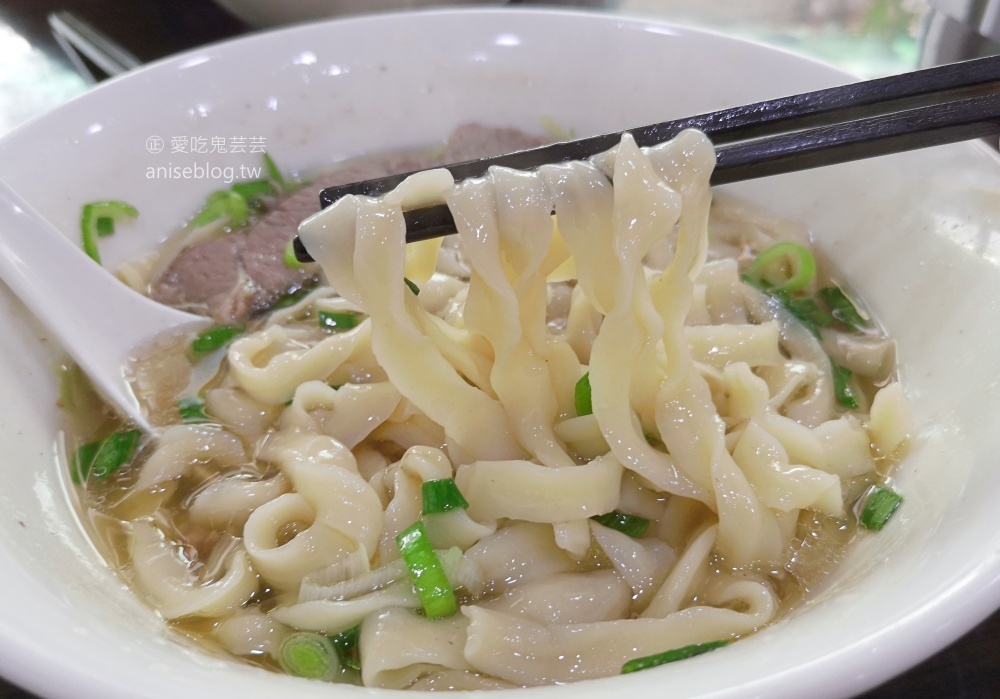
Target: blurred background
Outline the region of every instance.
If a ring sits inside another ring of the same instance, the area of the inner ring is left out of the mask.
[[[420,0],[95,0],[0,0],[0,138],[26,121],[81,94],[106,77],[189,48],[280,25],[345,14],[447,4]],[[785,48],[838,66],[860,77],[877,77],[931,65],[1000,52],[1000,0],[588,0],[553,2],[479,0],[463,4],[502,6],[561,5],[661,19],[689,26],[703,27]],[[971,634],[906,674],[869,693],[864,699],[908,698],[993,699],[1000,696],[1000,614],[996,614]],[[0,680],[0,698],[27,699],[31,696]]]
[[[202,44],[276,25],[350,13],[444,4],[421,0],[237,0],[99,0],[0,0],[0,134],[86,90],[95,78]],[[923,54],[929,62],[952,60],[990,47],[977,31],[993,2],[956,0],[583,0],[576,2],[497,2],[478,0],[475,5],[569,5],[660,18],[688,25],[706,27],[788,48],[838,65],[859,76],[870,77],[900,72],[919,65]]]

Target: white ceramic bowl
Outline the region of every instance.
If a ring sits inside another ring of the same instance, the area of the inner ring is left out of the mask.
[[[109,196],[133,202],[142,213],[138,221],[103,247],[109,265],[157,243],[192,212],[219,180],[146,178],[148,167],[185,164],[256,165],[259,155],[171,155],[172,138],[265,138],[268,150],[285,169],[310,168],[358,153],[431,143],[469,119],[536,130],[544,115],[584,135],[846,82],[848,77],[828,67],[780,51],[710,34],[616,17],[569,13],[490,10],[359,18],[280,31],[186,53],[101,86],[0,141],[0,176],[64,231],[75,237],[80,203]],[[531,691],[532,696],[603,698],[610,692],[635,697],[708,697],[839,697],[862,691],[930,655],[987,616],[1000,602],[1000,468],[1000,352],[996,351],[1000,301],[1000,165],[985,149],[967,144],[749,183],[733,188],[777,212],[808,222],[820,249],[834,260],[898,341],[902,375],[921,429],[917,448],[897,478],[907,503],[884,533],[863,539],[820,597],[762,633],[715,653],[635,675]],[[44,696],[82,698],[212,696],[221,698],[371,696],[377,692],[281,677],[208,655],[167,634],[152,611],[136,600],[101,562],[76,525],[64,480],[56,468],[56,393],[52,364],[59,354],[9,293],[0,292],[0,443],[3,455],[0,520],[0,673]],[[165,152],[148,152],[151,135],[165,140]]]

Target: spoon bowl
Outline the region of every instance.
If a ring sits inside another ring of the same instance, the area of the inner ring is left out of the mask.
[[[53,335],[88,376],[98,391],[140,429],[149,432],[151,427],[128,381],[127,370],[135,350],[162,333],[180,328],[208,325],[208,319],[159,304],[128,287],[91,259],[31,206],[4,181],[0,180],[0,277]]]

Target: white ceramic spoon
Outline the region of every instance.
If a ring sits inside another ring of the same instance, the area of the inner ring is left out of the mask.
[[[183,326],[208,325],[210,320],[162,305],[132,290],[91,259],[0,179],[0,277],[36,316],[84,371],[104,397],[147,433],[151,428],[127,380],[125,371],[135,349],[165,331]]]

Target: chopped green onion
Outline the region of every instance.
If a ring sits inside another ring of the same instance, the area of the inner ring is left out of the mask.
[[[815,259],[809,249],[791,242],[781,242],[761,251],[747,268],[744,274],[753,283],[765,285],[769,290],[788,293],[801,290],[813,280],[816,270]]]
[[[312,289],[305,287],[301,287],[282,296],[272,305],[270,306],[269,310],[274,310],[291,307],[304,298]]]
[[[199,395],[185,397],[178,401],[178,409],[182,422],[186,424],[196,424],[210,422],[210,419],[205,411],[206,406],[204,399]]]
[[[192,352],[196,357],[204,355],[214,351],[226,345],[245,330],[244,326],[236,326],[224,325],[212,328],[197,335],[192,342]]]
[[[225,219],[230,227],[236,227],[245,223],[249,215],[249,206],[247,200],[235,191],[229,190],[219,190],[209,195],[203,208],[196,216],[193,221],[193,225],[197,227],[203,226],[220,219]]]
[[[454,509],[468,509],[468,503],[452,478],[424,481],[422,485],[423,515],[447,512]]]
[[[360,632],[360,624],[330,637],[330,641],[337,651],[343,665],[352,669],[360,670],[360,663],[357,654],[357,648]]]
[[[356,647],[359,639],[360,631],[360,624],[341,632],[330,637],[331,643],[340,650],[349,651]]]
[[[243,198],[247,203],[258,207],[262,204],[261,197],[266,196],[274,196],[278,193],[273,183],[268,180],[252,180],[233,184],[231,190]]]
[[[101,260],[97,246],[96,237],[103,237],[113,234],[115,229],[115,223],[127,218],[134,218],[138,216],[138,212],[136,208],[122,201],[111,200],[94,202],[86,204],[82,207],[81,216],[82,247],[87,255],[100,264]]]
[[[294,238],[289,241],[284,252],[283,261],[286,268],[295,269],[303,267],[303,263],[296,257],[294,250]]]
[[[578,381],[575,386],[574,401],[575,409],[578,416],[583,416],[593,414],[592,401],[592,394],[588,370]]]
[[[264,158],[270,178],[234,183],[230,189],[212,192],[208,197],[204,206],[192,222],[196,226],[203,226],[220,219],[226,219],[226,226],[235,227],[243,225],[248,219],[251,208],[260,209],[264,206],[263,196],[277,196],[281,190],[285,190],[285,182],[271,159],[265,153]]]
[[[414,295],[419,295],[420,289],[414,282],[407,278],[404,278],[404,281],[408,287]]]
[[[800,296],[792,297],[786,291],[777,290],[761,280],[755,280],[744,274],[742,280],[755,287],[779,303],[807,329],[816,337],[820,337],[820,328],[832,324],[834,318],[821,309],[815,300],[808,296]]]
[[[396,541],[402,557],[410,573],[414,588],[421,600],[426,616],[432,619],[451,615],[457,611],[457,603],[454,592],[437,555],[425,530],[422,522],[418,521],[397,536]]]
[[[287,183],[278,167],[270,156],[265,152],[263,155],[263,159],[268,175],[269,180],[275,183],[283,190],[287,189]]]
[[[639,538],[643,536],[649,527],[650,521],[643,517],[614,510],[608,513],[591,517],[591,519],[602,525],[619,531],[633,538]]]
[[[115,229],[113,218],[102,216],[96,219],[96,232],[99,237],[105,237],[113,234]]]
[[[203,208],[193,220],[193,226],[200,227],[224,218],[227,225],[232,228],[244,225],[250,214],[250,208],[259,209],[264,207],[263,197],[275,196],[288,189],[287,183],[272,159],[265,152],[263,159],[269,178],[235,183],[227,190],[214,191],[209,195]],[[285,262],[290,268],[298,265],[289,264],[289,258],[286,252]]]
[[[141,431],[136,429],[114,433],[103,439],[82,445],[74,454],[71,461],[71,475],[74,482],[79,484],[90,478],[101,480],[107,478],[132,458],[141,439]]]
[[[851,371],[840,366],[831,360],[831,366],[834,383],[834,389],[836,400],[843,406],[850,409],[857,409],[859,406],[854,390],[850,384],[850,380],[853,375]]]
[[[309,679],[332,680],[341,669],[336,649],[326,637],[315,632],[301,631],[289,634],[282,642],[279,651],[279,662],[283,670],[288,674]]]
[[[838,286],[820,288],[818,295],[830,310],[833,317],[856,332],[863,330],[867,324],[860,314],[855,306]]]
[[[319,311],[318,315],[319,325],[321,328],[338,331],[348,330],[357,326],[359,322],[359,315],[352,312]]]
[[[816,337],[820,337],[819,328],[828,326],[833,322],[833,318],[820,308],[816,301],[810,297],[804,297],[790,298],[785,295],[775,295],[783,303],[790,313],[794,316]]]
[[[631,673],[660,665],[685,659],[728,645],[731,641],[725,640],[691,645],[677,649],[645,657],[636,658],[627,662],[622,666],[621,674]]]
[[[903,498],[891,489],[880,485],[873,485],[864,492],[855,505],[855,512],[861,525],[867,529],[877,531],[882,529],[898,507],[902,504]]]

